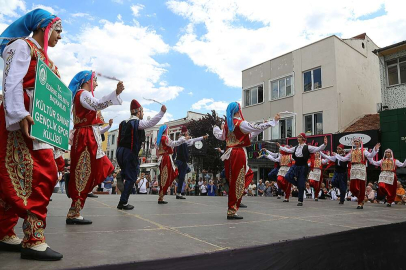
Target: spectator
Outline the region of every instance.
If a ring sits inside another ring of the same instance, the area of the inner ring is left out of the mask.
[[[192,180],[194,181],[191,181],[190,188],[190,195],[193,196],[195,195],[195,191],[196,181]]]
[[[147,182],[148,180],[147,185],[147,194],[150,194],[150,190],[152,185],[151,175],[149,174],[146,175]]]
[[[65,172],[64,172],[61,180],[59,181],[60,185],[60,191],[61,193],[65,193],[65,176],[67,172],[67,170],[65,167]]]
[[[296,186],[292,186],[292,190],[291,195],[293,197],[298,197],[299,193],[298,192],[298,188]]]
[[[208,196],[216,196],[216,190],[217,188],[212,179],[211,181],[210,179],[209,184],[207,187],[208,189]]]
[[[197,191],[195,195],[198,196],[200,192],[200,188],[202,184],[203,186],[203,181],[202,177],[200,177],[198,183],[197,187]]]
[[[159,192],[159,184],[157,178],[156,180],[156,176],[154,176],[154,180],[153,181],[151,190],[151,194],[158,194]]]
[[[136,182],[138,194],[142,194],[145,195],[148,193],[149,183],[146,177],[145,178],[145,173],[141,173],[141,176]]]
[[[259,181],[258,188],[258,196],[262,196],[260,197],[264,196],[265,186],[262,181],[264,180],[260,179]]]
[[[254,182],[254,180],[251,180],[253,181],[249,184],[248,189],[248,196],[255,196],[256,194],[255,195],[256,190],[256,186]]]
[[[311,186],[310,188],[310,185],[307,181],[304,192],[304,197],[306,198],[310,198],[314,199],[314,190]]]
[[[371,183],[370,183],[371,185],[368,185],[366,188],[365,200],[363,201],[368,202],[374,203],[375,201],[375,193],[371,186],[373,184]]]
[[[118,193],[117,190],[118,192],[117,187],[117,173],[113,173],[113,179],[112,190],[112,194],[116,194]]]
[[[402,199],[405,195],[405,191],[400,182],[398,180],[397,185],[397,187],[395,201],[396,204],[400,204],[402,203]]]
[[[272,188],[269,182],[270,181],[266,181],[265,184],[265,189],[264,191],[265,197],[272,197]]]
[[[200,189],[200,195],[203,196],[207,196],[207,189],[208,189],[206,180],[204,180],[202,185],[201,185],[199,189]]]
[[[61,172],[58,172],[57,175],[57,182],[54,188],[53,193],[58,193],[60,188],[60,182],[63,178],[63,176]]]
[[[112,189],[113,179],[112,175],[108,175],[110,176],[107,176],[105,180],[103,181],[104,185],[103,190],[105,192],[109,192],[107,193],[112,194]]]
[[[329,189],[328,194],[332,201],[333,200],[338,200],[339,195],[340,197],[340,192],[338,188],[336,187],[332,187],[331,183],[330,185],[330,191]]]
[[[326,199],[326,195],[328,194],[328,191],[324,183],[321,183],[320,191],[318,195],[318,199]]]

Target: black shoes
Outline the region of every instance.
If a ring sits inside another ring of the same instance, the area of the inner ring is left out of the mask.
[[[303,206],[303,202],[298,202],[297,206]]]
[[[288,199],[284,199],[283,202],[289,202],[289,200]]]
[[[342,205],[345,203],[340,201],[339,204]]]
[[[318,201],[318,198],[316,198],[315,201]]]
[[[281,196],[278,195],[277,199],[281,199]]]
[[[243,217],[236,214],[234,215],[230,215],[232,216],[227,215],[227,219],[230,220],[236,220],[243,219]]]
[[[391,207],[391,204],[389,203],[385,206],[390,207]]]
[[[117,207],[117,209],[122,210],[130,210],[134,209],[134,206],[129,204],[123,205],[125,204],[121,204],[119,203]]]
[[[20,252],[22,248],[21,244],[9,244],[4,242],[0,242],[0,251],[15,252]]]
[[[247,208],[247,206],[241,203],[240,204],[239,208]]]
[[[81,225],[88,225],[92,224],[92,221],[90,220],[83,219],[79,219],[73,218],[75,219],[66,219],[66,224],[69,225],[76,225],[74,224]]]
[[[98,196],[92,193],[90,193],[86,196],[89,197],[94,198],[98,198]]]
[[[22,248],[21,251],[21,258],[24,259],[30,260],[49,261],[57,261],[62,259],[63,255],[55,251],[48,247],[45,251],[37,251],[32,249],[26,248]]]
[[[169,202],[165,201],[158,201],[158,204],[167,204]]]
[[[356,209],[363,209],[363,206],[362,205],[358,205]]]
[[[180,195],[176,195],[176,199],[186,199],[184,196]]]

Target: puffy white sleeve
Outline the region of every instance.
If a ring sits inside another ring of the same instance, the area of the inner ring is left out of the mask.
[[[274,162],[280,162],[280,157],[274,158],[272,155],[268,154],[269,155],[264,155],[266,158]]]
[[[178,140],[174,141],[173,141],[169,138],[167,138],[166,143],[166,145],[171,147],[173,148],[178,146],[186,142],[186,139],[184,137],[180,137]]]
[[[100,134],[103,134],[107,132],[111,127],[110,125],[107,125],[103,127],[100,127]]]
[[[219,140],[224,141],[226,139],[225,136],[225,132],[218,127],[219,126],[214,126],[213,129],[213,135]]]
[[[336,154],[335,156],[338,160],[342,162],[346,162],[351,160],[351,151],[350,153],[343,157],[343,156]]]
[[[327,164],[329,160],[327,159],[322,159],[322,163],[323,165]]]
[[[325,149],[326,145],[324,144],[323,144],[318,147],[313,146],[309,145],[308,144],[308,149],[310,153],[314,153],[319,152]]]
[[[371,158],[368,158],[369,163],[372,165],[377,166],[381,166],[382,162],[382,160],[376,161]]]
[[[162,118],[164,116],[165,112],[161,111],[149,120],[140,120],[138,128],[142,130],[145,129],[155,126]]]
[[[31,59],[31,53],[28,44],[23,40],[16,40],[8,46],[5,49],[3,53],[4,64],[3,79],[3,101],[5,112],[6,128],[10,131],[14,131],[20,129],[19,122],[31,113],[25,109],[24,103],[23,88],[23,79],[27,73]]]
[[[290,148],[285,148],[287,147],[280,146],[280,148],[279,149],[285,152],[290,153],[294,153],[295,149],[294,147]]]
[[[370,158],[372,159],[377,153],[377,151],[375,151],[375,146],[373,149],[372,147],[372,152],[368,152],[367,150],[364,150],[364,154],[367,159],[371,159]]]
[[[325,154],[322,152],[320,152],[320,153],[322,157],[323,158],[333,162],[336,162],[337,158],[334,156],[329,156]]]
[[[406,160],[402,163],[398,160],[396,160],[396,166],[399,167],[406,167]]]
[[[85,108],[89,110],[97,111],[102,110],[112,105],[121,105],[122,101],[120,97],[117,95],[115,89],[114,91],[100,99],[98,99],[92,96],[92,94],[88,91],[83,91],[81,95],[80,94],[80,99],[81,105]]]
[[[240,125],[240,128],[242,132],[246,134],[250,133],[251,137],[252,138],[256,137],[259,134],[270,127],[277,125],[280,122],[278,121],[272,120],[264,123],[258,124],[252,124],[246,121],[242,121]]]
[[[203,136],[201,136],[201,137],[190,139],[186,141],[186,142],[188,146],[192,146],[194,143],[198,141],[202,141],[203,140]]]

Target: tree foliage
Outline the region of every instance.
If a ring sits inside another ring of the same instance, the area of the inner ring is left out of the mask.
[[[203,148],[199,150],[193,147],[191,151],[191,157],[195,168],[199,170],[206,170],[211,173],[215,174],[219,173],[223,169],[224,165],[220,158],[221,155],[215,148],[225,149],[225,142],[219,140],[214,137],[213,132],[213,126],[216,125],[220,127],[221,123],[224,122],[224,118],[219,117],[217,113],[213,110],[209,113],[208,113],[198,120],[192,120],[188,123],[187,127],[190,134],[193,138],[203,136],[207,134],[209,135],[208,139],[202,141],[203,143]]]

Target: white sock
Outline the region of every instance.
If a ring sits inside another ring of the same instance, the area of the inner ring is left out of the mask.
[[[12,237],[2,241],[1,242],[8,244],[14,245],[18,245],[20,244],[22,240],[16,236],[14,237]]]
[[[37,251],[43,252],[49,247],[46,243],[42,243],[42,244],[37,245],[30,248],[31,249]]]
[[[83,216],[80,216],[75,219],[83,220],[84,219]]]

